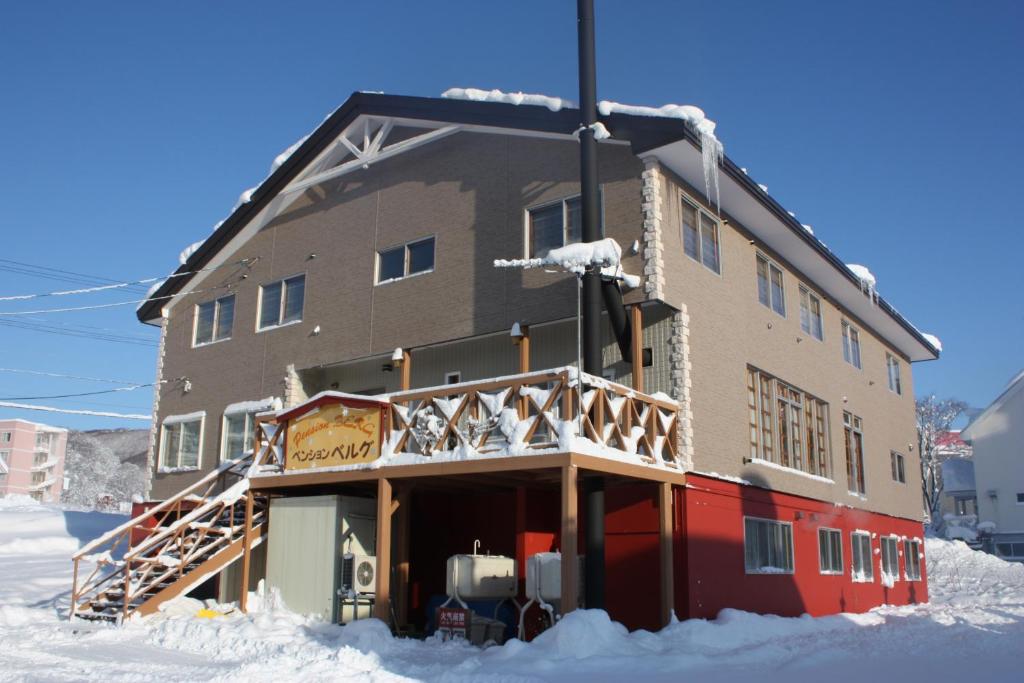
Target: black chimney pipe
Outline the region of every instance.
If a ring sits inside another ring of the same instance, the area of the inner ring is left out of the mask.
[[[604,233],[600,218],[597,166],[597,142],[593,126],[597,120],[595,37],[593,0],[577,0],[578,18],[578,52],[581,128],[579,136],[580,152],[582,242],[593,242],[603,239]],[[585,537],[585,606],[589,609],[603,609],[605,604],[604,481],[602,477],[589,477],[584,482],[586,532]],[[601,377],[603,372],[601,321],[602,291],[599,269],[591,265],[582,277],[582,359],[584,372]]]

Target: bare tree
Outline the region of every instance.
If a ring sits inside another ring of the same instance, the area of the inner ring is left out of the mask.
[[[941,472],[941,462],[937,448],[937,440],[940,435],[950,430],[954,421],[968,408],[967,404],[957,399],[938,399],[935,395],[916,399],[916,410],[924,505],[927,514],[934,525],[939,521],[940,500],[943,487]]]

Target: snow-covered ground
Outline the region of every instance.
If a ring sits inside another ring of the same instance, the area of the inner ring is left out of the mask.
[[[269,603],[258,613],[211,618],[164,614],[115,627],[65,619],[71,573],[70,554],[86,540],[123,521],[120,516],[66,511],[25,500],[0,499],[0,680],[263,681],[305,680],[582,681],[846,681],[899,680],[904,681],[1019,680],[1024,652],[1024,568],[970,550],[961,543],[929,539],[926,548],[932,604],[912,607],[885,607],[863,615],[789,619],[726,610],[715,621],[693,620],[674,624],[658,633],[629,633],[598,611],[577,611],[531,643],[516,642],[483,650],[464,644],[393,639],[382,624],[370,619],[343,628],[306,619]]]

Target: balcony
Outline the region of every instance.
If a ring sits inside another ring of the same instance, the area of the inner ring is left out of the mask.
[[[41,472],[46,471],[51,469],[58,464],[58,459],[54,458],[50,458],[43,462],[38,464],[34,464],[30,469],[31,472]]]
[[[55,483],[55,479],[51,477],[40,482],[36,483],[32,483],[28,488],[29,491],[40,491],[50,487]]]

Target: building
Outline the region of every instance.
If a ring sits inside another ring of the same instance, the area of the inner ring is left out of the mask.
[[[922,513],[911,363],[938,358],[938,349],[878,294],[866,269],[848,267],[729,158],[716,159],[716,139],[694,126],[693,114],[602,104],[599,168],[602,217],[606,235],[622,245],[621,270],[640,278],[606,322],[604,378],[585,376],[582,397],[575,392],[577,278],[553,268],[496,269],[495,260],[537,258],[578,239],[578,112],[548,98],[526,98],[525,104],[356,93],[292,150],[204,243],[186,251],[186,264],[137,311],[140,321],[162,327],[152,452],[151,509],[137,522],[160,529],[183,510],[184,493],[208,502],[189,521],[236,519],[240,505],[253,523],[229,528],[204,572],[231,564],[221,588],[261,577],[288,582],[287,602],[338,619],[328,542],[351,521],[330,497],[374,501],[375,519],[357,537],[378,582],[369,594],[378,615],[423,629],[445,587],[445,558],[479,548],[513,558],[521,586],[528,556],[561,551],[562,611],[576,607],[577,553],[599,558],[593,548],[604,542],[605,608],[630,627],[658,627],[670,617],[711,617],[725,607],[792,615],[866,610],[880,604],[925,601]],[[315,452],[303,444],[352,417],[380,438],[359,444],[323,443]],[[246,467],[246,485],[215,498],[215,470],[254,447],[257,463]],[[187,542],[180,524],[132,554],[133,571],[152,567],[170,537]],[[76,608],[89,614],[134,610],[103,593],[76,590]],[[322,499],[303,524],[278,500]],[[168,594],[153,590],[136,596],[143,612]],[[589,520],[605,533],[585,543]],[[320,604],[299,592],[319,584]]]
[[[973,447],[974,475],[976,489],[979,529],[986,529],[990,536],[994,552],[1005,559],[1024,561],[1024,371],[1014,377],[1000,395],[963,430],[962,438]]]
[[[977,516],[977,498],[974,471],[974,461],[968,457],[950,457],[941,462],[943,488],[941,498],[940,510],[943,516],[950,515],[960,517]]]
[[[64,483],[64,465],[68,430],[19,419],[0,420],[0,495],[17,494],[30,496],[42,502],[59,502]]]

